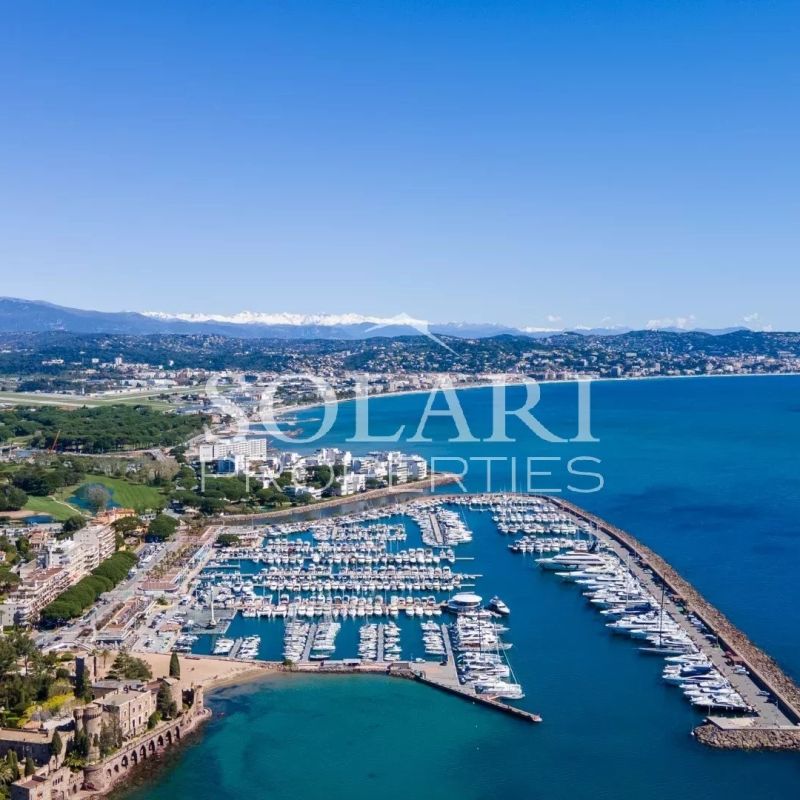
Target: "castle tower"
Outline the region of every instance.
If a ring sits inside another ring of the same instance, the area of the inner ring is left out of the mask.
[[[97,760],[100,756],[99,745],[99,738],[101,731],[103,712],[101,706],[92,704],[83,708],[83,722],[89,745],[88,760],[91,761]]]
[[[83,728],[84,722],[84,711],[83,707],[74,708],[73,715],[75,723],[75,729],[76,733],[80,733]]]
[[[165,685],[169,692],[170,698],[175,704],[178,713],[181,713],[183,698],[180,679],[167,677],[161,679],[161,683]]]
[[[83,681],[83,686],[90,687],[94,683],[96,676],[96,657],[81,656],[77,656],[75,660],[76,662],[76,677],[79,684]]]

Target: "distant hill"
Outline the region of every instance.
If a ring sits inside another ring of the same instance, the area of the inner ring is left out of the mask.
[[[156,334],[217,335],[248,339],[262,338],[307,340],[312,339],[358,340],[376,337],[418,336],[427,330],[436,335],[472,339],[487,338],[507,334],[537,339],[553,336],[561,332],[553,330],[519,329],[501,324],[454,322],[425,324],[403,316],[386,319],[353,314],[334,315],[264,314],[245,312],[231,316],[215,315],[120,312],[104,312],[71,308],[40,301],[3,297],[0,301],[0,333],[40,333],[57,331],[79,334],[147,335]],[[587,336],[615,336],[631,332],[628,328],[578,329],[573,332]],[[703,331],[709,333],[728,333],[736,329],[730,328],[723,331]]]

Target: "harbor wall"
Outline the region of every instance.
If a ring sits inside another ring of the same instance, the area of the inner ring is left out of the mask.
[[[133,769],[151,759],[159,757],[169,750],[179,745],[185,737],[211,716],[210,710],[203,708],[194,713],[186,712],[174,720],[162,723],[147,734],[123,745],[121,749],[110,757],[96,764],[87,765],[84,769],[84,789],[105,793],[126,777]]]
[[[685,606],[692,613],[717,637],[720,644],[747,669],[756,683],[773,694],[782,712],[795,724],[800,724],[800,689],[772,658],[757,646],[708,601],[666,561],[631,535],[596,516],[561,498],[547,497],[550,501],[589,523],[622,545],[652,571]],[[752,734],[754,728],[738,732],[744,736]]]
[[[359,494],[333,498],[309,505],[245,515],[230,515],[213,518],[209,522],[215,525],[250,525],[260,523],[266,524],[296,521],[312,521],[329,515],[348,514],[400,502],[408,502],[430,494],[438,488],[457,482],[458,477],[450,473],[433,473],[427,478],[420,481],[372,490]]]

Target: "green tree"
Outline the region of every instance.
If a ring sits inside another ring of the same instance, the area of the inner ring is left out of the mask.
[[[111,501],[111,493],[106,487],[100,484],[94,484],[87,487],[84,492],[84,498],[92,511],[96,513],[105,510]]]
[[[126,516],[113,521],[112,526],[116,533],[122,534],[123,536],[131,534],[141,527],[142,523],[138,516]]]
[[[181,671],[179,658],[177,653],[173,652],[170,657],[169,670],[169,675],[170,677],[179,679],[181,675]]]
[[[162,719],[173,719],[177,714],[177,704],[173,699],[169,687],[163,682],[158,689],[156,700],[156,708]]]
[[[175,532],[178,526],[178,522],[174,518],[164,514],[159,514],[149,523],[148,530],[148,537],[154,539],[165,540],[170,538]]]
[[[109,673],[109,677],[120,679],[121,678],[132,680],[141,680],[143,681],[152,679],[152,672],[148,664],[143,660],[132,656],[124,651],[120,651],[113,663]]]
[[[28,538],[23,536],[18,536],[16,543],[16,549],[20,558],[24,561],[28,561],[31,557],[30,550],[30,542]]]
[[[83,528],[86,524],[86,520],[83,516],[77,515],[72,515],[65,520],[62,524],[61,532],[65,537]]]
[[[31,776],[36,772],[36,767],[34,762],[31,756],[27,756],[25,760],[25,768],[24,773],[27,778]]]
[[[113,718],[109,723],[102,723],[101,730],[98,740],[98,744],[101,756],[105,757],[121,747],[123,739],[119,723]]]
[[[16,751],[10,749],[7,754],[8,767],[13,781],[19,780],[20,776],[20,772],[18,758]]]
[[[23,508],[28,499],[26,492],[16,486],[10,485],[0,486],[0,511],[14,511]]]
[[[63,747],[63,743],[59,733],[56,729],[53,734],[53,736],[50,745],[50,751],[52,756],[58,757],[62,751]]]
[[[4,595],[14,590],[20,582],[19,576],[5,566],[0,566],[0,594]]]

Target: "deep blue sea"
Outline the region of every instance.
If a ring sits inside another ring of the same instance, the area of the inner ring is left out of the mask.
[[[221,691],[211,700],[216,717],[161,777],[132,793],[137,800],[263,797],[272,800],[393,800],[397,798],[546,798],[550,800],[637,800],[641,798],[752,799],[798,796],[800,756],[784,754],[748,754],[710,751],[693,742],[688,732],[701,719],[674,689],[660,681],[661,661],[641,656],[629,641],[610,636],[575,588],[535,569],[532,560],[510,554],[487,513],[467,512],[476,538],[459,554],[475,556],[475,565],[459,569],[481,573],[477,588],[485,597],[498,592],[510,606],[510,661],[527,694],[522,706],[541,713],[545,722],[535,727],[409,682],[368,676],[338,677],[279,676],[258,684]],[[715,604],[798,679],[800,668],[800,378],[788,376],[601,382],[592,385],[591,430],[598,442],[544,442],[519,422],[508,425],[509,442],[452,442],[456,429],[448,416],[431,417],[422,432],[429,441],[411,442],[428,399],[425,395],[392,396],[370,402],[370,434],[389,434],[405,423],[408,429],[398,443],[345,443],[354,430],[354,404],[341,404],[334,427],[323,439],[296,449],[342,445],[356,452],[397,448],[431,457],[493,458],[491,489],[526,489],[530,471],[533,489],[550,488],[630,531],[668,559]],[[535,413],[548,430],[566,440],[577,436],[577,390],[574,384],[545,385]],[[469,430],[481,441],[492,431],[491,389],[474,389],[458,393]],[[603,488],[595,493],[569,491],[596,487],[598,479],[569,474],[568,462],[587,456],[600,461],[574,468],[602,474]],[[464,483],[473,490],[486,490],[486,462],[472,461]],[[303,437],[312,434],[323,413],[314,408],[297,416]],[[508,389],[508,408],[521,404],[524,388]],[[461,463],[440,461],[440,469],[460,469]],[[432,408],[446,408],[441,396]]]

